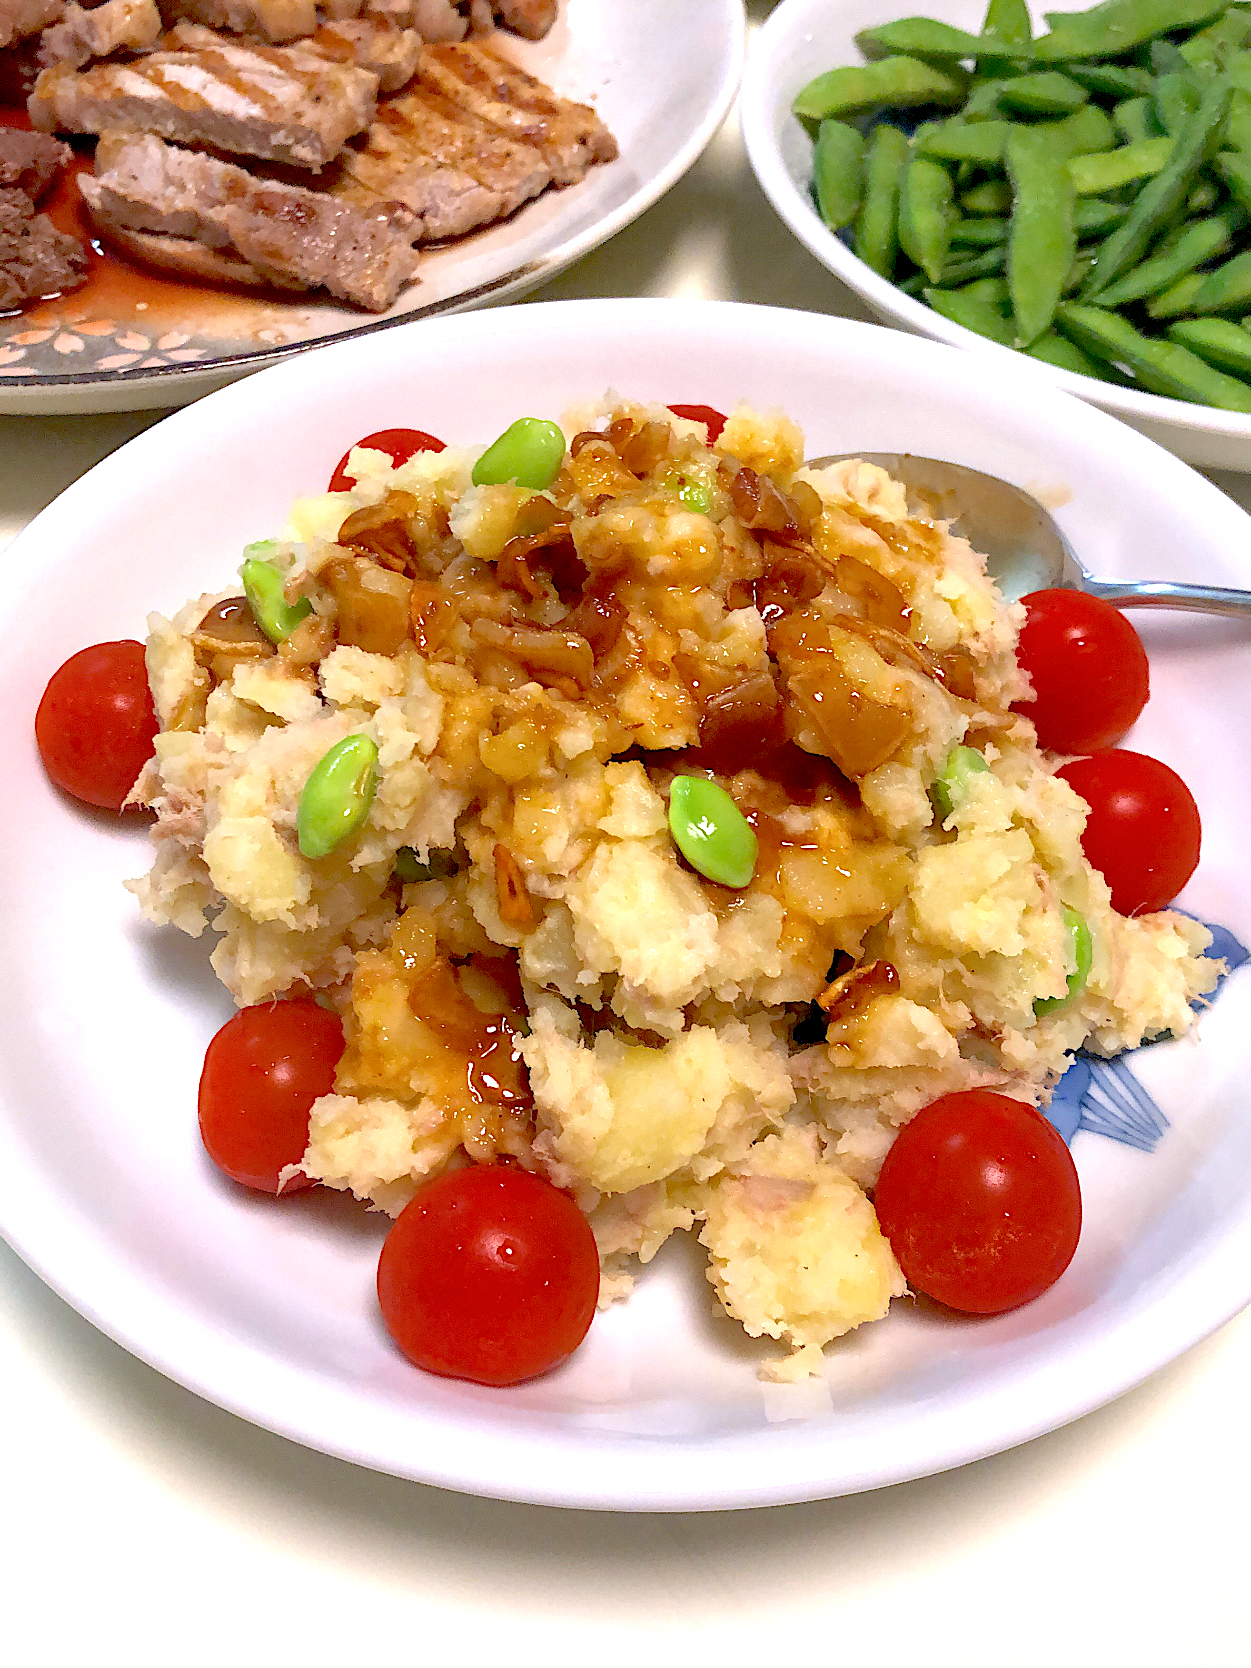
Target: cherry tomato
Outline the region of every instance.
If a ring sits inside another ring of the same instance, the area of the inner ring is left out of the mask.
[[[241,1010],[217,1032],[207,1049],[199,1087],[199,1123],[205,1148],[219,1168],[241,1185],[272,1195],[295,1193],[315,1184],[308,1177],[295,1177],[279,1189],[280,1172],[303,1158],[308,1143],[309,1115],[314,1101],[333,1089],[335,1070],[344,1045],[340,1018],[307,999],[274,1002]]]
[[[1198,866],[1201,843],[1201,823],[1198,808],[1186,784],[1173,770],[1154,758],[1129,750],[1111,750],[1065,764],[1058,772],[1091,808],[1081,843],[1089,863],[1103,874],[1111,891],[1113,907],[1124,916],[1148,913],[1163,909],[1183,888]]]
[[[1119,610],[1102,600],[1077,591],[1056,589],[1034,592],[1021,599],[1027,612],[1018,647],[1018,663],[1031,676],[1036,698],[1013,709],[1033,720],[1040,746],[1064,754],[1092,753],[1113,745],[1130,729],[1149,699],[1148,658],[1133,627]]]
[[[159,727],[148,683],[144,646],[135,640],[101,643],[77,652],[52,675],[34,718],[36,741],[46,773],[56,785],[85,803],[119,811],[153,749],[153,743]]]
[[[981,1090],[950,1094],[928,1105],[902,1128],[883,1165],[874,1200],[879,1222],[911,1287],[965,1314],[998,1314],[1030,1301],[1052,1286],[1072,1260],[1081,1231],[1081,1198],[1075,1167],[1063,1139],[1041,1112],[1005,1096]]]
[[[375,432],[354,443],[358,446],[388,453],[397,467],[421,452],[440,452],[446,449],[445,443],[423,431],[404,428],[394,428]],[[337,465],[331,477],[328,492],[350,491],[355,484],[356,477],[348,474],[346,468],[352,448],[348,449]]]
[[[724,414],[709,406],[698,404],[676,404],[666,407],[674,414],[684,419],[705,424],[708,429],[708,446],[714,445],[724,428],[727,420]]]
[[[378,1296],[385,1324],[403,1353],[418,1366],[436,1374],[494,1386],[510,1385],[538,1376],[562,1362],[582,1341],[594,1315],[599,1289],[599,1259],[591,1227],[571,1198],[542,1178],[511,1166],[479,1165],[447,1173],[423,1186],[397,1219],[384,1244],[378,1267]]]

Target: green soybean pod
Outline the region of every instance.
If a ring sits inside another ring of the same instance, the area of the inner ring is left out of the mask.
[[[1243,313],[1251,303],[1251,249],[1238,255],[1205,275],[1192,299],[1190,310],[1195,315],[1222,313]]]
[[[1236,152],[1251,152],[1251,93],[1236,87],[1232,93],[1223,136],[1223,144]]]
[[[1099,305],[1117,307],[1163,292],[1188,273],[1214,259],[1229,247],[1236,233],[1245,224],[1245,216],[1235,210],[1186,224],[1154,255],[1133,268],[1099,294]]]
[[[1156,124],[1152,98],[1141,96],[1122,101],[1112,111],[1114,125],[1126,144],[1133,144],[1158,135],[1160,131]]]
[[[964,248],[983,249],[997,246],[1006,242],[1009,220],[1000,217],[960,219],[952,228],[950,244],[953,251]]]
[[[999,95],[1008,82],[1004,76],[989,76],[973,87],[967,100],[956,119],[969,124],[1000,118]]]
[[[960,196],[960,206],[968,215],[1000,217],[1009,214],[1012,204],[1011,187],[1005,179],[995,179],[982,182],[967,189]]]
[[[1126,380],[1106,365],[1095,359],[1074,343],[1053,329],[1045,333],[1025,350],[1028,356],[1072,373],[1122,383]]]
[[[964,261],[953,261],[944,266],[940,280],[940,287],[944,289],[962,287],[973,281],[1000,275],[1005,272],[1007,260],[1007,244],[1000,244]]]
[[[1183,317],[1192,313],[1194,299],[1204,280],[1204,274],[1191,272],[1165,290],[1147,300],[1146,309],[1148,316],[1156,321]]]
[[[922,17],[909,17],[859,31],[855,37],[856,44],[867,59],[878,60],[894,55],[902,55],[916,58],[961,61],[994,57],[1001,60],[1027,59],[1032,56],[1032,47],[1027,43],[1014,45],[998,36],[992,41],[940,22]]]
[[[1107,201],[1099,198],[1082,198],[1075,203],[1074,220],[1079,239],[1105,235],[1126,218],[1130,210],[1128,204]]]
[[[1213,165],[1216,172],[1226,185],[1235,201],[1247,212],[1251,214],[1251,156],[1235,151],[1222,151],[1216,158]]]
[[[1172,72],[1158,75],[1151,100],[1153,113],[1161,131],[1175,137],[1179,135],[1186,124],[1199,108],[1201,94],[1199,86],[1189,73]]]
[[[944,165],[913,150],[903,170],[900,189],[899,220],[899,243],[904,252],[926,275],[932,283],[938,284],[947,253],[951,226],[955,218],[953,182],[949,171]]]
[[[1109,63],[1066,64],[1065,73],[1095,95],[1121,101],[1143,96],[1149,97],[1153,89],[1153,78],[1149,71],[1129,65]]]
[[[718,784],[703,777],[676,776],[670,787],[668,821],[672,837],[689,864],[706,878],[736,890],[747,886],[754,875],[758,852],[757,837],[729,793]]]
[[[1142,388],[1165,396],[1251,415],[1251,388],[1213,367],[1179,343],[1148,339],[1118,313],[1101,307],[1065,302],[1057,309],[1056,320],[1063,333],[1095,357],[1129,368]]]
[[[1189,217],[1204,215],[1211,212],[1221,200],[1221,192],[1211,179],[1201,176],[1192,186],[1186,200],[1185,215]]]
[[[1084,154],[1071,157],[1065,165],[1078,196],[1095,195],[1103,196],[1119,188],[1156,175],[1167,165],[1177,142],[1166,135],[1099,154]]]
[[[907,136],[888,123],[880,123],[869,134],[865,164],[865,183],[861,209],[854,228],[853,247],[858,257],[882,276],[889,278],[893,275],[898,247],[898,226],[900,179],[909,151]]]
[[[1212,82],[1199,107],[1178,136],[1167,164],[1142,190],[1125,222],[1113,231],[1101,247],[1085,293],[1092,299],[1141,259],[1155,238],[1168,228],[1183,207],[1195,177],[1217,152],[1231,92],[1222,82]]]
[[[955,66],[944,67],[907,57],[892,57],[873,64],[837,67],[816,77],[799,92],[792,107],[797,117],[818,122],[828,117],[843,117],[883,108],[905,109],[932,105],[955,108],[963,103],[968,87],[968,76]]]
[[[825,119],[820,125],[814,149],[813,163],[814,185],[819,212],[826,225],[836,230],[851,224],[860,209],[863,191],[865,141],[861,133],[847,124],[833,119]]]
[[[972,779],[976,776],[990,774],[990,768],[981,752],[958,743],[950,751],[939,774],[931,785],[930,794],[939,822],[943,824],[967,800]]]
[[[1051,32],[1034,44],[1038,58],[1049,61],[1121,58],[1137,47],[1160,37],[1205,25],[1226,11],[1228,0],[1106,0],[1101,4],[1084,11],[1045,14]]]
[[[344,738],[327,752],[314,767],[303,788],[297,810],[297,833],[300,853],[308,859],[323,859],[364,824],[376,793],[378,749],[371,737],[358,733]]]
[[[1251,333],[1241,325],[1225,319],[1203,318],[1176,321],[1168,327],[1169,337],[1195,353],[1215,367],[1245,380],[1251,379]]]
[[[964,123],[957,118],[947,122],[927,124],[915,137],[916,149],[923,155],[946,161],[970,161],[987,168],[1002,164],[1005,145],[1014,125],[1008,122],[991,120],[975,123]]]
[[[1025,75],[1010,81],[1000,95],[1000,107],[1013,114],[1028,117],[1057,117],[1073,114],[1089,101],[1089,91],[1060,71],[1046,71]]]
[[[485,450],[473,467],[472,481],[475,486],[510,483],[540,492],[551,486],[559,474],[566,448],[564,436],[558,425],[551,421],[535,418],[521,418],[516,421]]]
[[[1014,133],[1007,144],[1005,160],[1014,195],[1007,254],[1007,274],[1017,328],[1016,345],[1026,347],[1046,331],[1051,324],[1077,251],[1073,185],[1046,134],[1025,127]]]
[[[1147,49],[1150,68],[1157,79],[1167,74],[1187,71],[1189,67],[1173,42],[1166,39],[1159,39],[1151,42]]]
[[[1032,21],[1026,0],[989,0],[981,29],[981,37],[992,37],[996,40],[1017,47],[1026,47],[1031,44],[1033,33]]]
[[[1013,323],[999,308],[968,292],[974,285],[966,288],[946,289],[927,287],[922,292],[922,297],[932,309],[951,321],[1007,347],[1012,347],[1015,333]]]
[[[1080,913],[1066,904],[1062,908],[1064,924],[1068,936],[1072,971],[1068,974],[1066,993],[1060,997],[1038,999],[1033,1004],[1035,1016],[1042,1017],[1066,1006],[1076,998],[1086,986],[1093,964],[1093,940],[1089,925]]]
[[[292,605],[285,600],[283,575],[266,557],[278,547],[271,541],[263,541],[246,547],[240,573],[245,595],[254,617],[266,636],[275,644],[281,644],[302,620],[312,613],[312,605],[308,598],[301,598]]]
[[[1067,157],[1111,151],[1117,144],[1117,134],[1111,118],[1094,103],[1088,103],[1074,113],[1059,120],[1037,124],[1050,138],[1058,155]]]
[[[1192,68],[1202,71],[1214,71],[1221,68],[1230,54],[1251,41],[1251,12],[1232,5],[1224,15],[1180,44],[1178,49],[1182,57]]]

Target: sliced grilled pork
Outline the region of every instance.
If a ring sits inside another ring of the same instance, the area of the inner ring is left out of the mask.
[[[60,64],[42,72],[27,105],[34,125],[41,130],[101,133],[110,130],[155,133],[174,140],[318,170],[335,156],[348,137],[369,126],[374,114],[378,77],[358,67],[334,64],[301,45],[274,47],[225,39],[200,26],[182,22],[164,38],[170,45],[129,63],[105,63],[78,70]]]
[[[494,0],[493,10],[498,21],[506,28],[519,35],[532,40],[541,39],[550,31],[558,14],[559,0]]]
[[[85,279],[88,263],[85,248],[76,239],[56,229],[46,215],[36,213],[30,195],[15,186],[0,186],[0,308],[9,308],[22,302],[72,289]]]
[[[162,0],[162,11],[169,22],[184,20],[235,33],[252,35],[274,44],[280,44],[311,35],[317,27],[317,0]]]
[[[462,41],[468,30],[468,20],[451,0],[363,0],[363,14],[388,21],[397,27],[415,29],[424,41],[432,43]]]
[[[617,154],[616,142],[592,109],[560,98],[545,84],[485,48],[471,44],[431,46],[422,54],[417,73],[418,84],[442,95],[495,130],[540,150],[557,185],[577,183],[594,163],[613,160]]]
[[[107,236],[116,236],[160,264],[199,277],[213,270],[199,251],[206,249],[224,257],[230,277],[300,289],[324,288],[337,297],[369,311],[385,311],[415,275],[418,257],[411,244],[413,219],[400,204],[381,202],[367,210],[299,186],[257,179],[242,169],[202,154],[180,150],[153,136],[109,134],[102,139],[97,153],[95,178],[80,179],[80,187],[95,222]],[[147,241],[137,245],[130,234],[145,234]],[[254,276],[245,279],[239,262]]]
[[[59,18],[63,9],[63,0],[0,0],[0,49],[8,47],[14,42],[36,34]]]
[[[366,201],[376,197],[397,197],[419,218],[421,243],[457,236],[502,217],[542,191],[551,182],[551,172],[539,150],[506,137],[439,94],[418,87],[382,105],[363,149],[349,147],[342,158],[340,178],[331,189],[349,200]]]
[[[382,93],[394,92],[405,86],[413,76],[423,44],[420,36],[414,29],[398,29],[388,22],[370,17],[322,25],[308,40],[307,47],[333,62],[356,65],[377,75]]]
[[[154,0],[109,0],[90,11],[69,0],[61,21],[44,31],[40,45],[40,64],[46,67],[62,62],[76,68],[121,49],[140,51],[154,44],[162,31],[162,18]]]
[[[18,188],[36,204],[72,156],[69,146],[44,134],[21,132],[14,129],[0,128],[0,187]]]

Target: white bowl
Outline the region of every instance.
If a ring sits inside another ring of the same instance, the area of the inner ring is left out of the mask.
[[[1105,409],[1193,464],[1251,472],[1251,417],[1114,386],[1030,360],[946,319],[877,274],[820,220],[811,196],[812,140],[791,109],[795,95],[810,79],[833,66],[863,62],[854,38],[862,30],[908,14],[906,0],[783,0],[759,31],[749,52],[740,101],[743,134],[751,163],[761,187],[783,221],[814,256],[866,302],[884,322],[995,358],[1002,374],[1010,365],[1036,367],[1051,382]],[[985,0],[926,0],[925,14],[977,33],[985,11]],[[1038,34],[1042,28],[1042,6],[1030,3]]]
[[[863,449],[947,454],[1048,495],[1076,547],[1101,572],[1251,583],[1247,516],[1215,488],[1137,434],[1035,378],[1029,396],[992,361],[860,323],[731,304],[629,300],[523,306],[429,321],[309,352],[173,415],[106,459],[44,512],[8,552],[0,619],[0,774],[9,808],[0,833],[0,1232],[80,1312],[146,1361],[220,1405],[311,1446],[390,1472],[484,1495],[601,1508],[684,1510],[822,1498],[931,1473],[1025,1440],[1109,1400],[1196,1341],[1251,1299],[1251,1123],[1244,1104],[1251,1035],[1251,974],[1235,975],[1190,1038],[1141,1051],[1133,1068],[1174,1126],[1150,1155],[1082,1131],[1074,1141],[1087,1218],[1075,1264],[1038,1303],[995,1320],[958,1320],[907,1303],[829,1350],[826,1377],[807,1389],[760,1386],[754,1367],[768,1352],[716,1314],[693,1247],[673,1242],[642,1276],[633,1300],[598,1317],[583,1348],[556,1374],[498,1392],[423,1375],[399,1358],[378,1321],[372,1283],[384,1222],[340,1196],[314,1192],[279,1202],[241,1193],[211,1168],[197,1138],[194,1096],[204,1047],[231,1007],[208,969],[208,945],[144,925],[121,881],[149,864],[147,831],[76,807],[51,789],[39,766],[30,722],[49,673],[84,643],[142,633],[145,616],[230,581],[244,544],[281,526],[292,498],[321,488],[345,446],[371,429],[409,423],[467,443],[487,439],[520,413],[555,414],[611,385],[634,397],[785,408],[804,424],[812,454]],[[1205,857],[1185,900],[1196,913],[1251,938],[1245,855],[1251,784],[1239,766],[1251,685],[1244,635],[1227,622],[1145,621],[1154,693],[1132,742],[1184,772],[1205,816]]]

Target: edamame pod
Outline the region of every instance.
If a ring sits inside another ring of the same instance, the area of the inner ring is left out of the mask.
[[[1105,235],[1128,216],[1129,204],[1111,202],[1097,198],[1084,198],[1076,201],[1074,209],[1074,220],[1079,239]]]
[[[1206,318],[1177,321],[1169,326],[1168,333],[1171,339],[1197,354],[1207,362],[1244,380],[1251,379],[1251,331],[1229,320]]]
[[[1194,69],[1201,71],[1214,71],[1221,68],[1230,54],[1251,41],[1251,12],[1232,5],[1224,15],[1180,44],[1178,49],[1183,59]]]
[[[953,250],[962,248],[983,249],[996,246],[1006,242],[1009,222],[1006,218],[961,219],[952,227],[950,243]]]
[[[1000,120],[989,120],[972,123],[963,122],[957,118],[947,122],[926,124],[915,136],[915,147],[920,154],[945,161],[969,161],[984,167],[998,166],[1002,161],[1007,140],[1013,129],[1013,124]]]
[[[931,785],[930,795],[940,822],[944,823],[967,800],[971,778],[977,775],[989,773],[989,767],[981,751],[957,744],[951,750],[940,773]]]
[[[703,777],[677,776],[671,783],[668,816],[670,831],[683,856],[697,872],[722,885],[736,889],[746,888],[754,875],[758,849],[756,834],[730,795],[718,784]]]
[[[1157,175],[1170,161],[1176,142],[1166,135],[1099,154],[1084,154],[1071,157],[1065,165],[1078,195],[1104,195],[1123,186]]]
[[[1046,71],[1025,75],[1011,80],[1000,95],[1000,107],[1014,114],[1029,117],[1063,116],[1074,113],[1086,103],[1090,96],[1088,90],[1059,71]]]
[[[865,145],[861,132],[847,124],[833,119],[826,119],[820,124],[813,157],[814,183],[819,211],[826,225],[836,230],[851,224],[859,210],[862,201]]]
[[[566,449],[564,436],[558,425],[551,421],[535,418],[521,418],[515,422],[487,448],[474,465],[472,479],[474,486],[511,483],[540,492],[551,486],[559,473]]]
[[[1062,905],[1064,924],[1069,937],[1070,958],[1073,964],[1072,971],[1068,974],[1066,994],[1061,997],[1039,999],[1034,1002],[1034,1015],[1041,1017],[1054,1012],[1072,1002],[1086,986],[1093,964],[1093,939],[1088,923],[1082,915],[1068,905]]]
[[[1030,46],[1034,29],[1026,0],[988,0],[980,36],[1020,47]]]
[[[1251,93],[1235,88],[1232,94],[1226,119],[1223,143],[1236,152],[1251,152]]]
[[[1224,313],[1242,313],[1251,303],[1251,251],[1245,251],[1206,275],[1192,297],[1190,311],[1197,315]]]
[[[1193,300],[1204,280],[1204,275],[1191,272],[1164,291],[1148,300],[1146,306],[1147,315],[1155,320],[1178,318],[1192,313]]]
[[[951,226],[954,220],[954,188],[950,173],[942,164],[914,151],[904,167],[900,190],[899,219],[899,243],[905,254],[935,283],[939,282],[947,252]]]
[[[882,108],[904,109],[930,105],[955,108],[962,103],[968,88],[968,75],[954,66],[942,67],[906,57],[892,57],[867,65],[837,67],[816,77],[799,92],[792,107],[797,117],[813,121],[846,116]]]
[[[975,216],[1001,216],[1009,214],[1012,204],[1011,188],[1005,179],[996,179],[982,182],[961,193],[960,205],[967,214]]]
[[[1099,304],[1106,307],[1116,307],[1157,294],[1167,289],[1180,278],[1221,254],[1229,247],[1235,233],[1244,224],[1245,216],[1231,211],[1183,225],[1158,253],[1131,270],[1100,293]]]
[[[1002,274],[1006,270],[1007,256],[1007,243],[1002,243],[967,260],[950,263],[943,268],[939,287],[945,290],[964,286],[973,281]]]
[[[999,36],[991,40],[984,36],[975,36],[944,23],[922,17],[909,17],[862,30],[855,35],[856,44],[867,59],[876,60],[896,55],[925,59],[935,58],[954,61],[977,60],[988,57],[1010,60],[1019,60],[1032,58],[1032,47],[1028,43],[1014,44]]]
[[[370,737],[359,733],[346,737],[330,749],[313,768],[302,791],[297,810],[297,833],[300,853],[308,859],[324,858],[365,823],[376,793],[378,747]]]
[[[932,309],[952,322],[1008,347],[1013,345],[1015,330],[1013,323],[1001,310],[968,293],[972,286],[951,290],[928,287],[922,291],[923,298]]]
[[[1219,371],[1176,342],[1162,342],[1145,337],[1119,315],[1101,307],[1065,302],[1057,309],[1056,322],[1063,333],[1092,355],[1115,365],[1125,364],[1143,388],[1165,396],[1251,414],[1251,388]]]
[[[1199,107],[1179,135],[1165,168],[1141,191],[1126,221],[1111,233],[1099,252],[1085,292],[1092,299],[1140,260],[1156,237],[1167,229],[1182,208],[1197,173],[1215,154],[1219,145],[1230,96],[1229,86],[1219,82],[1211,84]]]
[[[1201,96],[1199,85],[1190,73],[1173,72],[1158,75],[1151,101],[1153,113],[1161,131],[1173,137],[1177,137],[1199,107]]]
[[[1156,124],[1152,99],[1148,97],[1136,97],[1119,103],[1113,111],[1113,122],[1118,132],[1127,144],[1133,144],[1159,135],[1159,129]]]
[[[1118,100],[1124,100],[1144,96],[1149,97],[1153,89],[1153,78],[1149,71],[1134,66],[1111,63],[1095,63],[1085,64],[1069,63],[1064,73],[1094,94]]]
[[[1126,379],[1106,365],[1095,359],[1074,343],[1051,329],[1025,350],[1028,356],[1069,372],[1124,384]]]
[[[298,624],[313,611],[309,598],[301,598],[292,605],[285,600],[283,576],[268,556],[278,548],[274,541],[262,541],[246,547],[240,573],[245,595],[256,621],[270,641],[277,645],[285,641]]]
[[[1207,24],[1225,11],[1229,0],[1106,0],[1087,11],[1045,13],[1051,32],[1034,44],[1038,58],[1049,61],[1119,58],[1155,38]]]
[[[885,122],[873,127],[868,139],[863,200],[854,231],[853,246],[855,253],[875,271],[888,278],[893,274],[898,246],[898,225],[900,177],[908,155],[908,138],[898,129]]]
[[[1017,328],[1016,345],[1026,347],[1049,329],[1077,252],[1073,187],[1047,136],[1027,127],[1014,132],[1006,147],[1005,161],[1014,196],[1007,252],[1007,274]]]
[[[1234,199],[1246,212],[1251,213],[1251,156],[1232,151],[1222,151],[1216,158],[1213,165],[1216,172],[1225,183]]]

